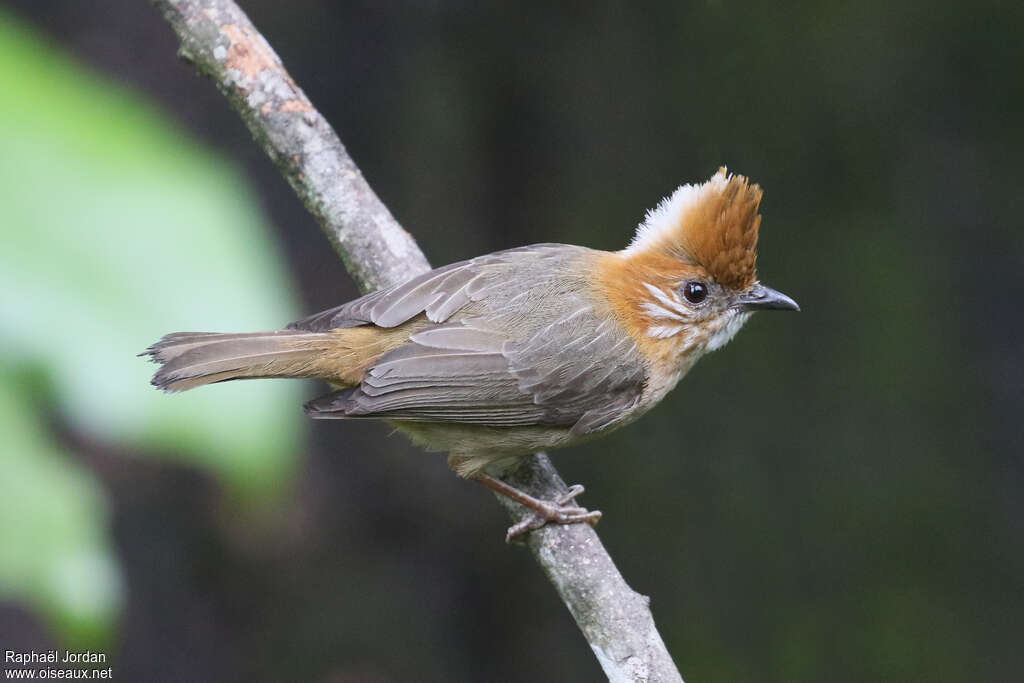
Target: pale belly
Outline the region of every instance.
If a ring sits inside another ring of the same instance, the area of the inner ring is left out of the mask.
[[[581,435],[573,434],[568,426],[538,426],[492,427],[481,425],[437,422],[387,421],[394,427],[407,435],[415,443],[430,451],[451,453],[449,462],[460,476],[470,477],[482,471],[495,474],[515,463],[518,458],[535,452],[554,449],[586,442],[619,429],[635,421],[652,408],[672,389],[692,366],[692,362],[676,371],[649,375],[642,399],[619,420],[598,431]]]
[[[415,443],[430,451],[450,453],[449,463],[460,476],[469,477],[482,471],[496,475],[516,462],[517,458],[534,453],[584,443],[617,430],[633,422],[657,402],[647,401],[639,404],[617,421],[598,431],[581,435],[572,433],[570,427],[552,426],[491,427],[480,425],[432,422],[388,421],[398,430],[404,433]]]

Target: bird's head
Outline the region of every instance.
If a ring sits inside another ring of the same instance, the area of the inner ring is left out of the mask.
[[[683,355],[694,361],[706,352],[720,348],[732,338],[755,310],[800,310],[790,297],[759,283],[756,274],[757,243],[761,217],[758,210],[763,191],[743,176],[731,175],[723,167],[704,184],[682,186],[647,214],[629,247],[608,257],[599,274],[614,308],[635,339],[648,354],[669,358]]]

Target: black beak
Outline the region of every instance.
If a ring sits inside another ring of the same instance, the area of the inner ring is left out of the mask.
[[[791,297],[771,288],[757,284],[738,298],[734,306],[743,311],[774,310],[784,310],[801,311],[799,306]]]

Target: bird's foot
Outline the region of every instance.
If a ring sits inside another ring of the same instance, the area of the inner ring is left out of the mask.
[[[594,527],[603,514],[599,511],[590,511],[575,504],[575,498],[584,492],[584,487],[578,484],[569,487],[568,491],[553,501],[539,499],[501,480],[486,474],[476,474],[473,479],[511,500],[521,504],[531,511],[527,516],[509,528],[506,537],[506,542],[510,543],[515,539],[533,530],[538,529],[549,523],[564,524],[587,523]]]
[[[599,511],[590,511],[585,508],[575,504],[575,497],[583,493],[585,489],[582,485],[577,484],[570,487],[568,492],[564,494],[554,501],[549,501],[533,498],[537,505],[522,503],[532,510],[528,515],[508,529],[506,537],[506,543],[510,543],[529,532],[542,527],[549,523],[564,524],[585,523],[595,526],[603,514]]]

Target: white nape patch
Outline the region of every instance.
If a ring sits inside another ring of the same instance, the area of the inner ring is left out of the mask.
[[[679,187],[670,196],[665,198],[653,209],[648,211],[643,222],[639,225],[634,237],[623,253],[627,255],[635,254],[655,246],[668,235],[675,231],[685,221],[686,215],[707,193],[722,193],[732,175],[727,173],[722,168],[704,184],[686,184]]]
[[[749,318],[751,314],[750,312],[739,312],[729,316],[724,325],[712,334],[708,340],[705,347],[706,351],[710,352],[722,347],[730,341],[742,327]]]

